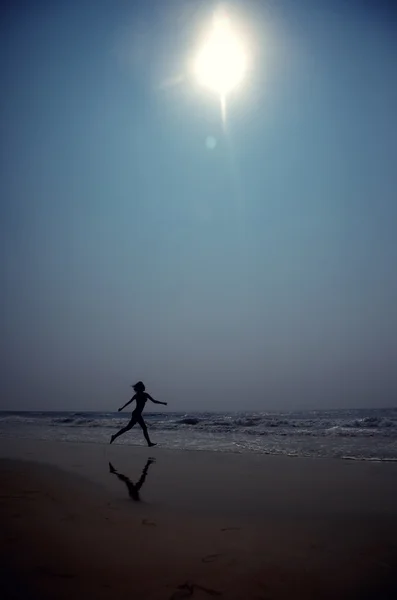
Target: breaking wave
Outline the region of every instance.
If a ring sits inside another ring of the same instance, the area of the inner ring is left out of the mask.
[[[267,454],[282,454],[290,456],[307,456],[343,458],[354,460],[397,460],[397,409],[375,409],[371,410],[344,410],[324,411],[212,413],[204,412],[174,413],[144,413],[145,420],[163,447],[185,449],[242,452],[257,452]],[[125,425],[130,416],[127,411],[123,414],[110,412],[0,412],[0,435],[79,442],[86,441],[108,443],[111,433]],[[141,434],[139,428],[121,439],[123,443],[141,443]]]
[[[146,413],[145,418],[153,430],[186,430],[191,429],[222,433],[243,431],[250,435],[264,435],[269,434],[311,436],[359,436],[376,435],[397,436],[397,409],[384,409],[387,415],[370,415],[359,417],[350,413],[359,411],[332,411],[325,413],[321,411],[302,413],[184,413]],[[116,428],[125,423],[128,413],[96,413],[92,412],[56,413],[42,412],[38,413],[0,413],[0,422],[35,424],[44,424],[80,428],[93,428],[97,427]]]

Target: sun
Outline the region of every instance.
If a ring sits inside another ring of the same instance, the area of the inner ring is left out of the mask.
[[[229,18],[225,15],[219,15],[214,17],[212,29],[197,54],[194,66],[195,75],[198,83],[224,98],[241,84],[247,71],[247,55],[242,39],[232,27]]]

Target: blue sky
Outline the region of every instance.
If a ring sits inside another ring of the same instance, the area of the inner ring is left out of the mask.
[[[228,103],[227,127],[224,131],[216,98],[198,89],[187,75],[186,60],[217,3],[204,2],[83,1],[12,3],[2,9],[0,66],[2,74],[0,199],[2,308],[1,363],[1,409],[112,409],[129,396],[128,385],[142,378],[155,397],[169,401],[172,409],[257,409],[394,405],[397,397],[397,204],[396,199],[397,13],[385,2],[282,1],[230,3],[232,14],[244,24],[253,59],[247,83]],[[205,146],[208,135],[217,139],[214,150]]]

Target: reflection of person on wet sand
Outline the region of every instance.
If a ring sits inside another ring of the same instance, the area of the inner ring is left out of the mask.
[[[154,400],[149,394],[145,392],[145,386],[141,380],[132,387],[136,393],[124,406],[118,409],[119,412],[135,400],[136,402],[136,408],[132,413],[130,422],[123,428],[115,434],[111,436],[110,444],[112,444],[118,437],[132,428],[137,423],[141,426],[145,438],[149,447],[156,445],[157,444],[151,443],[145,422],[142,416],[142,412],[148,399],[157,404],[167,405],[167,403]]]
[[[147,475],[149,467],[156,460],[153,458],[149,458],[143,470],[139,481],[135,484],[126,476],[118,472],[109,461],[109,472],[117,476],[120,480],[124,482],[127,487],[129,495],[134,501],[140,501],[139,491],[144,483]]]

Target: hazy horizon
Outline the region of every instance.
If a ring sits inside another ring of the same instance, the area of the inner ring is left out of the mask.
[[[114,411],[133,394],[129,385],[142,378],[153,397],[169,402],[168,411],[282,410],[383,407],[397,406],[397,171],[395,166],[397,129],[397,11],[388,2],[303,0],[229,2],[233,15],[243,22],[253,60],[247,81],[228,102],[226,129],[222,125],[219,103],[210,93],[198,90],[187,75],[186,61],[218,2],[180,0],[126,3],[122,0],[17,2],[1,5],[0,61],[3,84],[0,116],[1,134],[0,218],[2,310],[0,410]]]
[[[250,414],[257,414],[261,413],[265,415],[280,414],[297,414],[301,413],[305,415],[312,413],[331,414],[341,415],[343,413],[363,413],[385,411],[395,411],[397,408],[395,405],[375,407],[356,407],[342,408],[338,407],[332,408],[323,407],[318,409],[312,408],[278,409],[240,409],[238,408],[230,410],[207,410],[197,409],[190,407],[187,411],[182,408],[174,410],[170,406],[157,409],[155,405],[148,403],[143,414],[161,415],[164,413],[186,415],[209,414],[234,414],[239,415],[243,413]],[[0,409],[0,413],[4,414],[47,413],[61,414],[70,413],[75,415],[88,414],[114,414],[119,415],[121,419],[123,415],[128,417],[134,407],[132,405],[120,413],[117,409],[111,410],[102,410],[92,409],[84,410],[84,408],[77,409],[69,408],[65,410],[59,409],[54,410],[50,409],[29,409],[25,410],[21,409],[12,410],[8,409]]]

